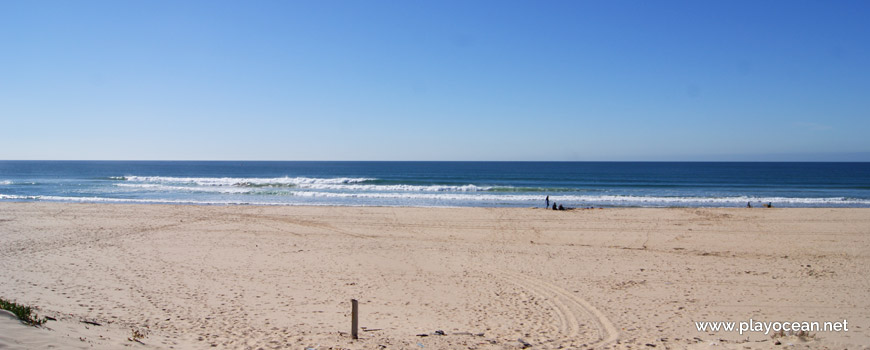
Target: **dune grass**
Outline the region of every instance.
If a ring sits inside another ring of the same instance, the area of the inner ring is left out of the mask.
[[[45,319],[40,319],[34,311],[32,307],[21,305],[3,298],[0,298],[0,309],[6,310],[11,312],[17,316],[23,323],[33,326],[37,326],[42,325],[45,321]]]

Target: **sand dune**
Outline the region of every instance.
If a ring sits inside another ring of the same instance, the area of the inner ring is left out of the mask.
[[[0,316],[0,349],[52,348],[301,349],[495,349],[528,348],[672,349],[697,348],[770,349],[778,342],[789,348],[866,348],[870,341],[870,273],[870,209],[610,209],[558,212],[544,209],[212,206],[27,203],[0,203],[0,297],[39,307],[39,314],[56,318],[38,330]],[[777,337],[758,333],[698,332],[694,321],[745,321],[749,319],[764,321],[849,321],[849,332],[814,332],[815,338]],[[360,300],[360,340],[349,340],[351,298]],[[134,329],[145,335],[140,344],[131,340]]]

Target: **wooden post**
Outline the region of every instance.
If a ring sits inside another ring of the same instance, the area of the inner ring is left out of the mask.
[[[358,339],[358,302],[355,298],[351,300],[352,306],[352,328],[351,333],[352,339]]]

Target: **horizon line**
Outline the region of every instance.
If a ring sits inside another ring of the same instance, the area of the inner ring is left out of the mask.
[[[45,161],[50,162],[83,162],[87,161],[98,162],[414,162],[471,163],[475,162],[486,163],[604,163],[638,163],[642,162],[649,163],[743,163],[870,163],[870,160],[249,160],[195,159],[0,159],[0,162],[12,162],[16,161],[31,162]]]

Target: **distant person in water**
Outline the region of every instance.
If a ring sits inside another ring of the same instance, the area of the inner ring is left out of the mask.
[[[549,206],[549,196],[547,195],[545,199],[545,208],[548,208]]]

